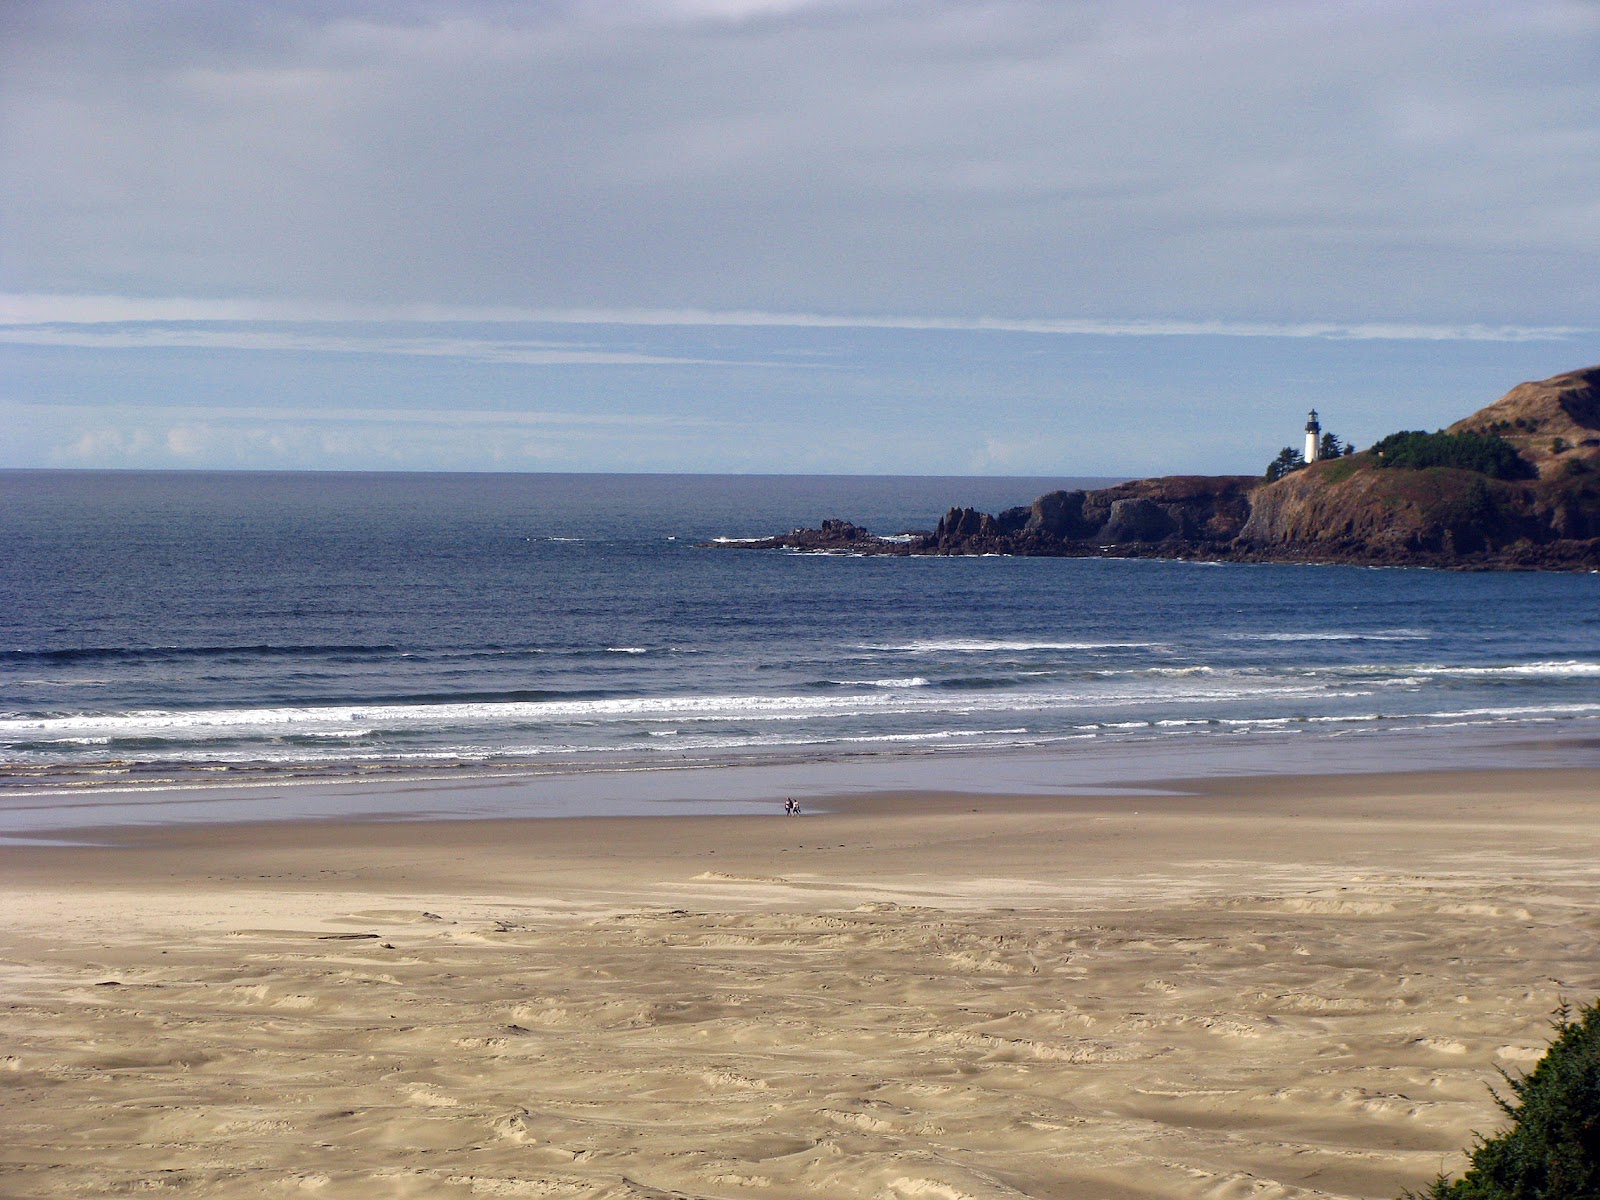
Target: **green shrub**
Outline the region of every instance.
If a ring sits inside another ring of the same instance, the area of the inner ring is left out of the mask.
[[[1302,469],[1307,465],[1302,454],[1292,447],[1284,447],[1265,470],[1264,477],[1267,482],[1275,482],[1286,475]]]
[[[1502,1072],[1516,1103],[1494,1094],[1499,1107],[1512,1119],[1511,1127],[1490,1140],[1479,1139],[1464,1177],[1452,1183],[1442,1176],[1424,1193],[1404,1193],[1411,1200],[1600,1200],[1600,1004],[1600,1000],[1583,1008],[1575,1021],[1565,1006],[1557,1012],[1554,1026],[1557,1036],[1531,1074],[1517,1080]]]
[[[1424,468],[1445,467],[1475,471],[1498,479],[1520,479],[1533,477],[1535,472],[1510,443],[1497,436],[1471,433],[1451,434],[1442,432],[1402,431],[1382,439],[1372,447],[1377,464],[1382,467]]]

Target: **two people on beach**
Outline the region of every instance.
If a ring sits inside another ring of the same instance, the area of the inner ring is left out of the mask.
[[[801,808],[799,803],[793,798],[786,799],[784,807],[785,815],[790,816],[797,816],[801,814]]]

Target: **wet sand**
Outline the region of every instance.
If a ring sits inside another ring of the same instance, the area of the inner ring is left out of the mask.
[[[1391,1197],[1461,1163],[1472,1133],[1498,1124],[1487,1084],[1538,1059],[1555,1005],[1600,993],[1600,771],[1522,771],[1204,781],[1189,795],[1043,798],[909,794],[862,797],[826,814],[546,820],[193,826],[119,832],[110,847],[0,846],[0,1000],[6,1011],[0,1101],[0,1194],[20,1199],[150,1192],[171,1196],[974,1197]]]

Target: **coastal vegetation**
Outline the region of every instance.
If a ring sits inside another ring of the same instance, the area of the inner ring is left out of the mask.
[[[1290,473],[1303,469],[1307,464],[1302,453],[1291,446],[1285,446],[1267,467],[1264,473],[1265,482],[1273,483]]]
[[[1513,1123],[1503,1132],[1486,1140],[1480,1138],[1464,1176],[1452,1182],[1442,1176],[1422,1193],[1405,1192],[1406,1200],[1600,1200],[1600,1000],[1582,1008],[1575,1020],[1569,1008],[1558,1010],[1554,1023],[1557,1037],[1531,1073],[1518,1079],[1501,1072],[1513,1099],[1495,1094],[1496,1102]]]
[[[1496,434],[1401,431],[1382,438],[1372,448],[1376,467],[1426,469],[1443,467],[1473,471],[1498,479],[1512,480],[1533,478],[1537,473],[1511,443]]]
[[[1285,446],[1268,466],[1264,474],[1266,482],[1274,482],[1288,474],[1301,469],[1308,465],[1303,454],[1292,446]],[[1355,453],[1354,445],[1344,442],[1332,432],[1323,432],[1318,445],[1318,461],[1335,459]]]

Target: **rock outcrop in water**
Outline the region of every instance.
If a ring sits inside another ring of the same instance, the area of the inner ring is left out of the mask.
[[[1457,467],[1408,468],[1389,465],[1374,451],[1312,464],[1270,484],[1257,477],[1176,476],[1133,481],[1105,489],[1058,491],[993,516],[968,508],[950,508],[934,530],[881,537],[842,519],[766,539],[715,543],[722,546],[865,554],[1099,556],[1416,565],[1464,569],[1600,569],[1600,366],[1520,385],[1497,402],[1450,426],[1449,433],[1493,435],[1512,444],[1532,479],[1504,479]]]

